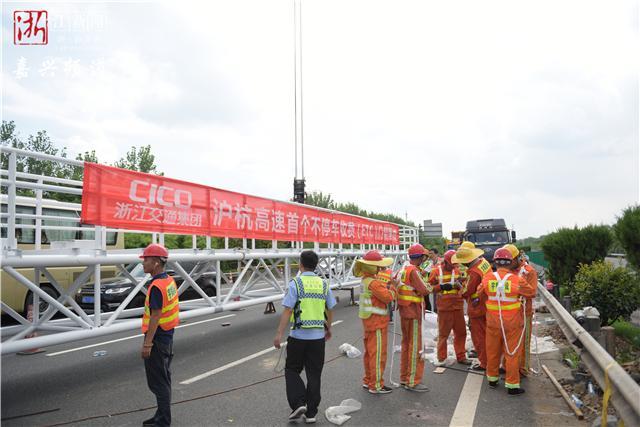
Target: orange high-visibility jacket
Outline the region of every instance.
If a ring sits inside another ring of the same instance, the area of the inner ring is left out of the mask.
[[[401,317],[415,319],[420,319],[422,314],[422,306],[424,295],[428,294],[430,290],[430,285],[424,283],[422,279],[420,269],[414,265],[408,265],[403,270],[401,277],[402,283],[398,288],[398,304]]]
[[[463,300],[463,290],[458,290],[454,289],[449,291],[443,291],[440,286],[441,281],[444,284],[449,283],[462,282],[463,277],[458,267],[454,266],[453,270],[446,270],[443,263],[432,270],[428,280],[433,289],[433,292],[437,294],[437,305],[438,311],[450,311],[463,310],[464,305]]]
[[[385,309],[387,308],[387,304],[391,303],[396,297],[396,288],[392,285],[388,285],[383,281],[379,280],[375,275],[364,274],[364,278],[372,278],[373,280],[369,283],[368,288],[371,293],[371,301],[373,306]],[[383,328],[387,326],[389,322],[389,315],[372,314],[368,319],[362,319],[366,331],[370,331]]]
[[[466,284],[467,291],[463,296],[467,298],[468,306],[468,314],[470,318],[483,317],[486,313],[486,309],[485,305],[486,299],[486,295],[481,295],[476,291],[481,284],[485,274],[492,272],[491,265],[482,257],[478,257],[467,270],[467,274],[468,276]],[[474,306],[472,302],[476,297],[480,301]]]
[[[178,293],[175,281],[170,277],[153,280],[148,289],[145,301],[145,308],[142,321],[142,332],[146,333],[148,329],[150,319],[149,298],[153,287],[157,287],[161,292],[163,300],[162,314],[159,320],[159,327],[166,331],[175,328],[179,323],[179,308]]]
[[[533,297],[527,297],[526,305],[526,309],[525,313],[529,316],[531,316],[533,312],[533,300],[537,293],[537,286],[538,278],[537,271],[529,264],[525,260],[520,266],[518,273],[525,283],[520,286],[527,286],[532,293],[533,291]]]
[[[527,286],[521,286],[522,280],[518,277],[517,272],[502,268],[498,268],[498,271],[494,273],[489,273],[484,276],[482,284],[478,290],[478,293],[487,295],[486,306],[486,310],[487,327],[496,328],[500,328],[500,311],[502,315],[503,324],[506,330],[511,330],[514,328],[522,328],[523,324],[522,304],[519,297],[522,296],[526,297],[532,295]],[[497,291],[498,281],[498,277],[504,280],[505,296],[498,301]]]

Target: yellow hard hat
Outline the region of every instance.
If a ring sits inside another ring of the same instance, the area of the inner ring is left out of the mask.
[[[451,259],[452,263],[457,263],[466,264],[471,262],[481,256],[485,252],[481,249],[460,246],[454,254]]]
[[[475,245],[473,242],[467,241],[465,241],[461,243],[460,248],[466,248],[475,249]]]
[[[520,252],[518,248],[515,245],[511,244],[507,244],[502,247],[506,249],[512,254],[513,259],[517,258]]]

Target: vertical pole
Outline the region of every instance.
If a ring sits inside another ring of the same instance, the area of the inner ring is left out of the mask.
[[[42,200],[43,192],[41,188],[36,191],[36,213],[35,211],[37,217],[35,223],[36,227],[35,232],[35,249],[40,250],[41,248],[42,230],[41,231],[42,222],[41,218],[39,218],[42,214]],[[41,177],[37,182],[40,186],[44,183]]]
[[[221,264],[220,260],[217,260],[216,263],[216,304],[219,305],[221,300],[221,277],[222,273],[221,268]]]
[[[159,244],[164,246],[165,242],[165,235],[164,233],[160,233],[159,236]]]
[[[95,248],[98,249],[102,249],[104,244],[103,239],[103,234],[102,232],[104,227],[102,226],[95,226],[94,233]]]
[[[96,264],[94,268],[94,326],[99,327],[101,323],[101,296],[100,287],[101,275],[100,264]]]
[[[211,249],[211,238],[210,236],[206,236],[206,249]]]
[[[284,289],[286,290],[288,285],[290,281],[290,260],[289,258],[285,258],[285,262],[284,275],[285,284]]]
[[[196,235],[192,235],[192,249],[196,249],[197,247],[197,237]]]
[[[13,249],[17,249],[16,230],[15,226],[16,222],[16,183],[17,155],[14,151],[9,154],[9,164],[8,179],[9,183],[8,188],[8,217],[7,240],[9,248]]]
[[[36,227],[35,232],[35,250],[41,250],[42,230],[42,220],[40,217],[42,214],[42,202],[43,192],[41,188],[36,191],[36,215],[37,217],[35,223]],[[33,319],[34,325],[38,323],[40,314],[39,303],[39,295],[36,293],[32,293],[33,297],[32,303],[33,305]],[[34,283],[39,289],[40,285],[40,277],[41,273],[39,268],[34,268]],[[43,180],[41,177],[37,182],[39,185],[43,185]]]
[[[38,294],[32,291],[32,317],[34,325],[38,323],[40,314],[39,300],[40,298]],[[34,283],[39,289],[40,285],[40,269],[35,267],[34,272]]]
[[[101,238],[102,244],[101,249],[106,250],[107,248],[107,229],[106,227],[102,227],[101,234],[102,232],[102,236]]]
[[[226,237],[224,239],[224,249],[229,249],[229,239],[230,238]]]

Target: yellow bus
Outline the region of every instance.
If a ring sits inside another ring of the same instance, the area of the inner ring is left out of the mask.
[[[42,213],[40,235],[40,249],[44,251],[51,249],[52,243],[58,242],[81,241],[93,241],[95,237],[94,226],[79,224],[81,205],[47,199],[41,201]],[[36,240],[36,211],[37,199],[28,197],[16,197],[16,231],[17,249],[28,251],[38,249]],[[26,316],[28,306],[32,300],[33,293],[3,270],[0,277],[0,300],[14,310]],[[63,290],[67,289],[86,267],[52,267],[47,270]],[[106,243],[107,249],[124,249],[124,232],[106,232]],[[0,238],[7,239],[8,206],[6,194],[0,197],[1,211]],[[60,296],[46,275],[40,274],[40,288],[55,299]],[[101,278],[113,277],[116,270],[114,266],[106,266],[101,269]],[[34,282],[34,268],[26,268],[16,270],[30,281]],[[40,310],[41,314],[48,307],[48,303],[40,299]]]

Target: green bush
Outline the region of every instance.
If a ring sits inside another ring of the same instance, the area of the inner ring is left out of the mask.
[[[610,325],[620,319],[627,319],[636,308],[640,307],[640,282],[637,276],[631,270],[621,267],[616,268],[603,261],[597,261],[587,265],[581,263],[571,291],[572,303],[575,307],[594,306],[599,311],[602,325]]]
[[[617,222],[613,229],[616,237],[626,254],[627,260],[635,269],[640,270],[640,205],[637,205],[629,207],[623,211],[623,215],[619,217]]]
[[[600,226],[590,225],[583,228],[562,228],[553,233],[546,235],[541,245],[544,253],[544,257],[549,263],[548,270],[552,281],[561,285],[571,288],[571,284],[580,264],[589,264],[597,260],[603,260],[607,254],[613,240],[611,232],[607,226]]]
[[[617,320],[613,325],[616,335],[624,338],[632,344],[636,349],[640,349],[640,327],[635,326],[629,322],[622,320]]]

